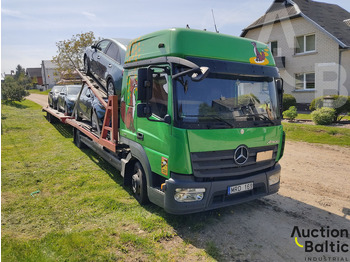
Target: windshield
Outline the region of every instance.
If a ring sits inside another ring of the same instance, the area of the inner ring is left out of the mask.
[[[81,87],[80,85],[73,85],[71,86],[67,86],[67,92],[68,90],[67,94],[70,95],[78,95],[79,91],[80,91]]]
[[[189,128],[225,128],[242,127],[269,126],[277,124],[279,118],[276,90],[273,78],[267,77],[249,77],[225,74],[217,74],[211,73],[203,80],[199,82],[193,82],[189,76],[179,77],[174,83],[175,87],[177,121],[180,127]]]

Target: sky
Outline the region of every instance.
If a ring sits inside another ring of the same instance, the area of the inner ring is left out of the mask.
[[[1,0],[1,73],[10,73],[19,63],[23,68],[34,67],[41,67],[41,60],[51,60],[57,53],[56,43],[63,40],[70,39],[73,35],[93,31],[96,37],[107,38],[127,38],[132,39],[158,30],[177,27],[184,27],[188,24],[192,29],[206,29],[210,31],[215,31],[212,13],[214,11],[216,25],[220,33],[239,36],[243,29],[265,13],[274,0],[179,0],[175,1],[157,0],[134,0],[128,1],[112,0]],[[350,12],[350,0],[318,0],[318,2],[325,2],[337,4]]]

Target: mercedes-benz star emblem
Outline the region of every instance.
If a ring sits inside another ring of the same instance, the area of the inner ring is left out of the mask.
[[[237,148],[234,153],[234,160],[236,164],[241,165],[245,164],[247,161],[249,156],[248,149],[246,146],[240,145],[242,146],[237,147]]]

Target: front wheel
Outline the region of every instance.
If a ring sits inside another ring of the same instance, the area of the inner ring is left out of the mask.
[[[138,162],[137,162],[134,167],[134,171],[131,180],[131,185],[134,196],[137,201],[141,204],[146,204],[149,200],[148,201],[147,190],[147,185],[145,173],[140,163]]]

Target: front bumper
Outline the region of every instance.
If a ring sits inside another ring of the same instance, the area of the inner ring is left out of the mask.
[[[271,170],[259,173],[243,178],[219,181],[203,182],[195,182],[193,176],[177,175],[173,175],[166,183],[166,188],[164,196],[164,208],[168,213],[177,214],[187,214],[224,207],[249,201],[268,195],[276,193],[279,189],[280,184],[279,180],[276,184],[269,186],[268,181],[270,176],[280,174],[281,170],[281,166],[277,163]],[[191,202],[177,202],[174,198],[176,188],[205,188],[205,193],[203,198],[201,201]],[[253,190],[237,193],[236,194],[228,195],[228,187],[247,183],[254,182],[254,186]]]

